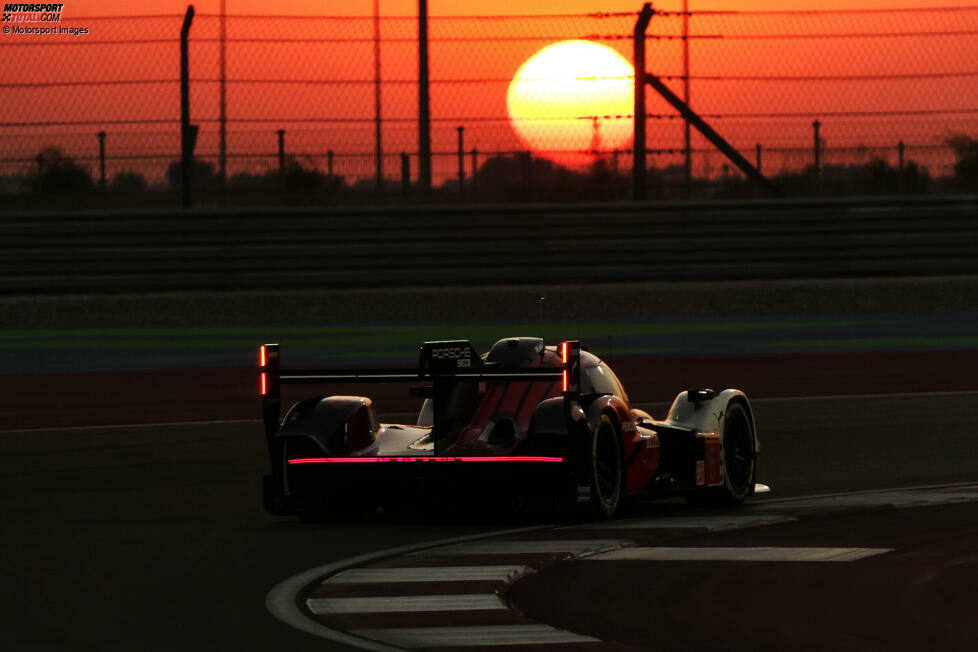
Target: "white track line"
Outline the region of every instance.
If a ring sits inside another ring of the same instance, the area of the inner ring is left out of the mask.
[[[764,562],[849,562],[893,551],[892,549],[880,548],[770,547],[633,547],[591,556],[588,561],[741,561]]]
[[[751,507],[755,507],[772,504],[793,503],[817,499],[840,497],[849,497],[896,492],[905,492],[965,488],[973,488],[978,490],[978,485],[973,481],[965,482],[885,488],[845,492],[840,492],[800,496],[757,500],[745,504]]]
[[[523,565],[491,565],[487,566],[412,567],[404,568],[356,568],[344,571],[324,580],[323,585],[361,583],[447,582],[468,581],[512,582],[517,578],[530,572],[530,568]]]
[[[521,625],[470,626],[373,629],[352,630],[354,634],[403,648],[463,646],[484,647],[505,645],[596,643],[601,641],[595,638],[557,629],[548,625],[536,624]]]
[[[323,578],[353,567],[438,546],[448,545],[498,536],[503,536],[545,529],[553,526],[543,525],[472,535],[431,542],[431,541],[368,553],[312,568],[292,576],[280,582],[267,594],[265,602],[267,610],[275,617],[294,628],[312,635],[362,649],[372,650],[376,652],[397,652],[401,648],[366,639],[361,636],[333,629],[313,620],[299,608],[296,599],[299,593]]]
[[[312,598],[305,601],[311,613],[318,615],[423,612],[462,611],[508,610],[508,606],[501,601],[498,595],[492,593],[480,594],[436,595],[419,595],[376,597]]]
[[[431,549],[411,554],[438,555],[450,555],[537,554],[570,553],[578,556],[633,545],[632,541],[615,539],[605,540],[583,540],[567,539],[561,540],[501,541],[464,543]]]
[[[585,529],[665,529],[704,528],[710,531],[718,531],[768,525],[796,521],[794,517],[776,514],[754,514],[746,515],[694,516],[660,517],[615,520],[585,525]],[[581,529],[580,525],[565,526],[561,529]]]
[[[894,491],[885,493],[871,492],[853,495],[842,495],[811,498],[793,501],[792,506],[796,508],[813,507],[817,508],[834,507],[881,506],[888,505],[898,508],[909,508],[913,507],[978,501],[978,491],[909,490],[911,491]],[[784,507],[783,503],[773,504],[769,506],[762,503],[757,503],[752,506],[759,510],[771,509],[780,511]]]

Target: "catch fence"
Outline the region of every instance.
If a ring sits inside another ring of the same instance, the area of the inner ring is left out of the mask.
[[[978,7],[870,11],[656,12],[648,31],[646,68],[683,97],[687,81],[689,104],[766,174],[782,177],[791,192],[836,193],[969,190],[974,179],[961,177],[978,136]],[[418,25],[416,17],[197,15],[190,31],[191,120],[200,127],[196,148],[202,189],[214,189],[225,178],[230,195],[289,190],[337,198],[375,197],[378,151],[385,195],[400,196],[405,170],[413,183],[418,171]],[[432,163],[434,183],[442,193],[478,199],[628,198],[631,142],[607,134],[631,132],[633,117],[625,106],[591,103],[587,112],[571,105],[561,116],[541,97],[539,110],[516,118],[549,125],[528,142],[516,131],[506,97],[521,66],[545,46],[575,39],[607,46],[630,62],[636,12],[525,16],[433,16],[429,18]],[[0,194],[45,190],[44,171],[76,164],[98,187],[104,166],[106,187],[120,192],[173,188],[180,154],[179,37],[182,15],[64,18],[63,27],[88,26],[90,34],[49,39],[5,37],[0,42],[4,59],[31,63],[3,68],[0,90]],[[684,123],[674,109],[647,90],[649,196],[683,196],[686,150]],[[691,175],[698,196],[746,193],[739,172],[695,132],[690,142]],[[561,73],[527,81],[546,89]],[[821,174],[813,186],[810,178],[817,148]],[[688,48],[689,71],[683,70],[684,48]],[[819,121],[819,142],[815,141],[813,122]]]

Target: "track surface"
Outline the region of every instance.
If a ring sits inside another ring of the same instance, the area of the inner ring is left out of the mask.
[[[288,628],[265,612],[264,596],[276,582],[308,568],[374,550],[527,524],[514,517],[470,519],[417,515],[399,520],[309,526],[263,514],[257,484],[267,462],[258,422],[0,432],[0,507],[5,521],[0,547],[5,587],[1,604],[4,648],[23,650],[153,650],[272,649],[317,650],[342,648]],[[974,392],[941,395],[759,400],[755,407],[762,444],[761,480],[774,486],[777,497],[883,487],[974,481],[978,476],[978,458],[972,453],[978,410]],[[242,386],[201,382],[190,373],[172,377],[170,386],[186,403],[148,396],[114,376],[115,392],[82,376],[45,382],[65,382],[59,399],[44,401],[33,395],[8,393],[7,413],[18,415],[16,426],[64,426],[67,412],[70,425],[159,420],[249,417],[254,403]],[[914,359],[878,356],[872,368],[864,357],[822,359],[822,365],[782,368],[762,359],[739,367],[760,396],[784,396],[793,388],[831,393],[978,389],[968,351],[951,356],[934,353]],[[654,383],[632,399],[668,399],[687,379],[672,377],[669,392]],[[715,367],[712,378],[724,381],[732,372]],[[210,399],[228,394],[232,399],[215,405]]]
[[[802,651],[839,650],[973,650],[978,631],[974,616],[974,587],[978,577],[978,555],[976,551],[978,503],[970,503],[852,514],[705,535],[657,545],[691,548],[744,548],[851,547],[890,550],[855,562],[813,563],[798,561],[691,561],[579,560],[560,564],[516,583],[509,599],[523,614],[561,629],[638,648],[667,652],[691,650],[725,650],[749,652],[790,649]],[[791,504],[778,505],[790,512]]]

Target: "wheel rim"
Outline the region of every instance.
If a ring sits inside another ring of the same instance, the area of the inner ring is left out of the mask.
[[[620,478],[620,465],[619,452],[614,429],[609,423],[602,423],[596,434],[594,457],[594,469],[595,483],[599,498],[602,504],[606,508],[617,500]]]
[[[749,483],[752,470],[752,464],[753,450],[750,426],[745,414],[738,409],[731,415],[724,429],[724,441],[726,472],[730,484],[734,490],[739,492],[745,490]]]

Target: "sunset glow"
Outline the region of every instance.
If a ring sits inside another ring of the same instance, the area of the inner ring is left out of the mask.
[[[536,154],[564,164],[586,164],[593,160],[592,151],[604,152],[627,148],[632,137],[632,122],[618,117],[631,114],[633,102],[633,67],[623,56],[608,46],[582,40],[570,40],[549,45],[536,53],[521,66],[509,86],[507,94],[507,108],[512,125],[523,143]]]

